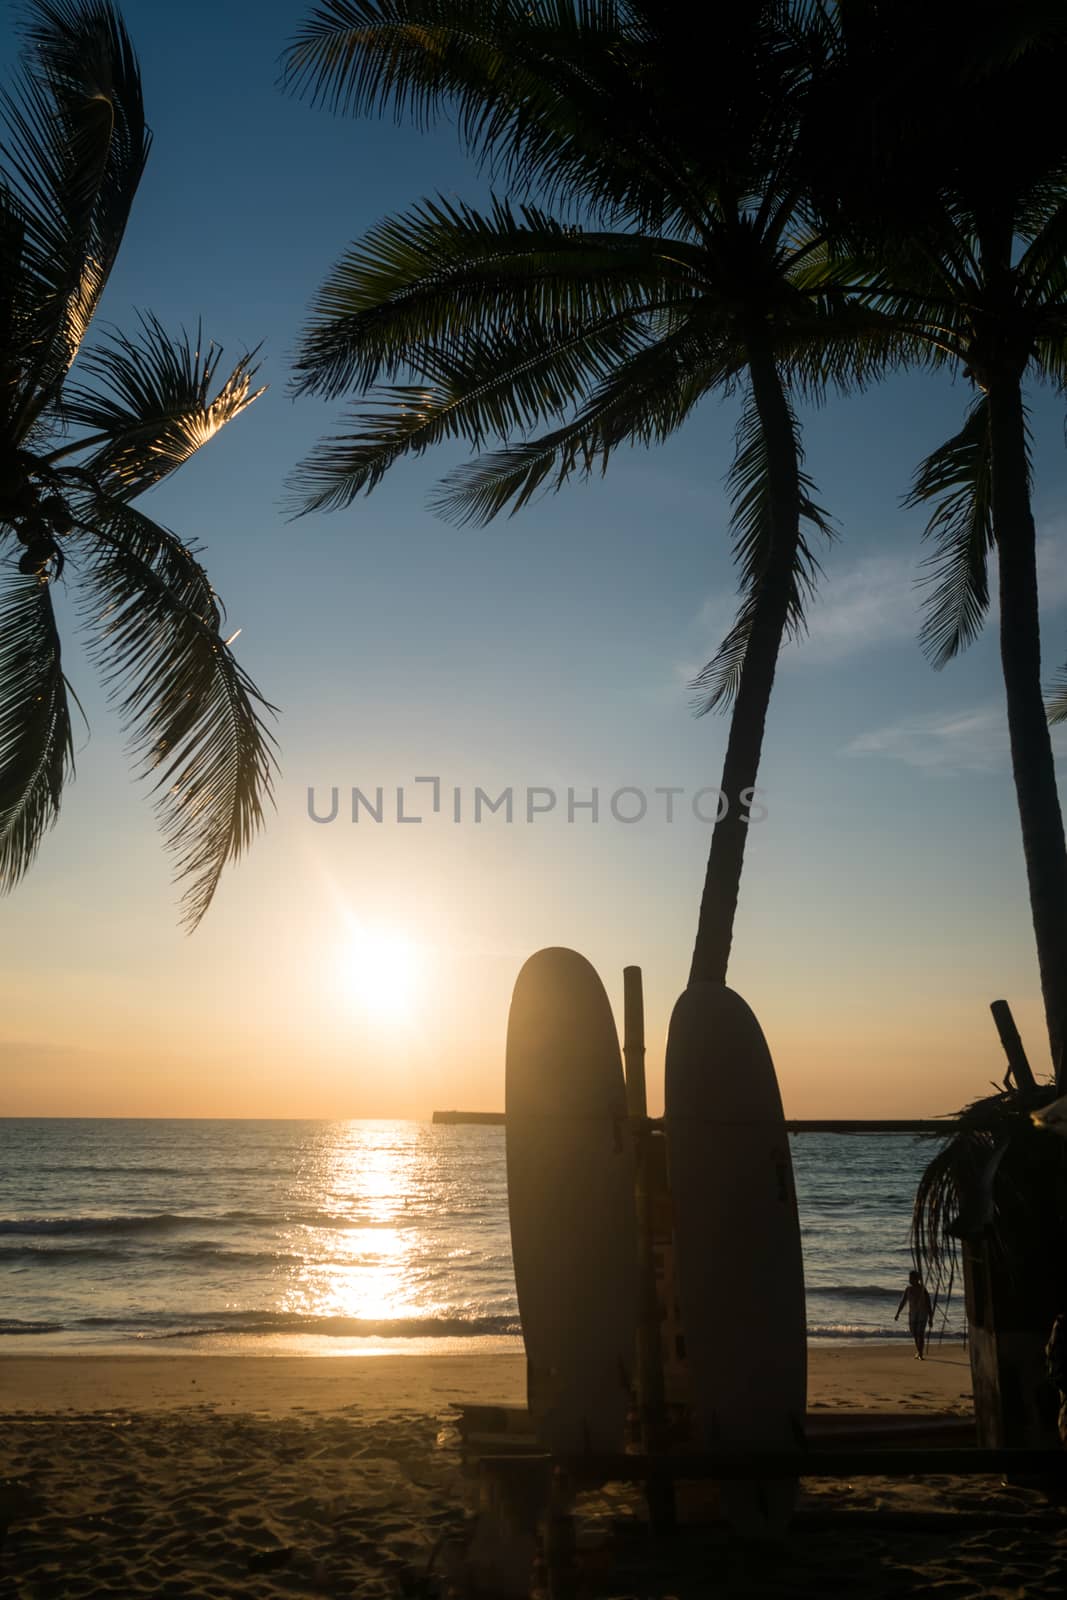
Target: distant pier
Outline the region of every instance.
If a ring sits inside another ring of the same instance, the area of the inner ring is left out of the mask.
[[[487,1112],[448,1110],[435,1110],[432,1114],[432,1123],[440,1124],[504,1125],[506,1115],[502,1112]]]
[[[816,1133],[850,1135],[877,1134],[926,1135],[946,1135],[952,1132],[958,1124],[958,1118],[949,1116],[937,1119],[882,1119],[878,1120],[820,1119],[789,1120],[785,1125],[789,1133]],[[454,1110],[435,1110],[432,1114],[432,1123],[450,1125],[468,1124],[479,1125],[505,1125],[504,1112],[485,1112]],[[659,1119],[652,1119],[654,1125],[659,1126]]]

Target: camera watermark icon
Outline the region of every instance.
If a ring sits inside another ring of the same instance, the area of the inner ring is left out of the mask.
[[[580,792],[571,786],[562,791],[549,785],[508,786],[495,793],[481,786],[445,785],[439,775],[420,775],[405,784],[364,788],[332,786],[321,794],[314,785],[307,788],[307,811],[310,821],[324,826],[340,820],[373,825],[411,825],[439,819],[455,825],[494,823],[531,825],[550,816],[565,823],[637,825],[650,820],[672,824],[684,816],[712,826],[732,813],[746,825],[764,821],[768,814],[762,789],[751,787],[740,790],[735,806],[723,789],[707,787],[689,793],[684,786],[658,785],[648,789],[635,785],[622,785],[609,793],[596,787]]]

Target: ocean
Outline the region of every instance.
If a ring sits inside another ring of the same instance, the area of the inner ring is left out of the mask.
[[[485,1339],[517,1346],[519,1333],[508,1232],[503,1128],[386,1121],[118,1120],[9,1119],[0,1127],[0,1348],[168,1348],[268,1348],[310,1353],[434,1348]],[[801,1135],[791,1138],[803,1232],[809,1336],[816,1341],[907,1338],[906,1327],[892,1320],[909,1269],[908,1227],[916,1179],[935,1147],[929,1137]],[[935,1314],[935,1330],[958,1335],[963,1323],[961,1296]]]

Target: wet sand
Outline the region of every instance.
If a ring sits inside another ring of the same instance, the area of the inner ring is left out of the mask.
[[[526,1365],[521,1350],[473,1354],[351,1355],[309,1357],[280,1354],[61,1354],[0,1356],[0,1415],[33,1412],[149,1411],[204,1406],[221,1411],[281,1415],[296,1412],[330,1412],[353,1406],[364,1416],[390,1415],[402,1410],[435,1415],[452,1402],[465,1400],[485,1404],[523,1403]],[[967,1353],[958,1342],[933,1347],[928,1361],[916,1362],[910,1347],[903,1342],[817,1345],[809,1351],[809,1406],[813,1409],[970,1411],[970,1379]]]

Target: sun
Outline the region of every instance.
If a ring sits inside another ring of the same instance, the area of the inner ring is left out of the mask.
[[[363,1017],[380,1024],[400,1024],[412,1021],[418,1009],[421,991],[422,964],[419,950],[413,940],[397,930],[380,927],[351,926],[349,930],[342,958],[341,982],[347,997]]]

